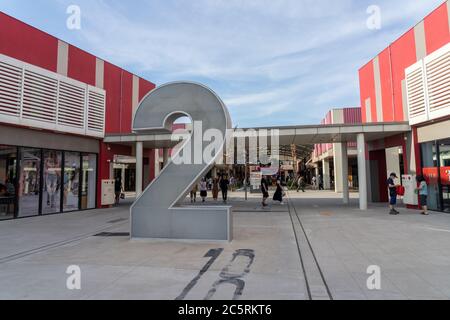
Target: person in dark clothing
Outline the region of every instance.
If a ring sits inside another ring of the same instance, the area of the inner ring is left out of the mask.
[[[115,190],[115,205],[119,205],[120,199],[121,194],[123,189],[122,188],[122,182],[120,178],[116,176],[114,188]]]
[[[275,201],[279,201],[282,206],[283,204],[283,189],[281,184],[281,180],[277,180],[277,186],[276,191],[273,197],[274,202]]]
[[[222,192],[222,194],[223,202],[226,203],[227,201],[228,188],[230,183],[227,176],[226,175],[222,177],[220,181],[220,188]]]
[[[395,209],[395,205],[397,204],[397,189],[398,185],[394,183],[396,182],[393,180],[397,178],[397,177],[396,173],[391,173],[387,181],[389,193],[390,200],[389,203],[389,207],[390,211],[389,214],[394,215],[398,215],[399,213],[400,212]]]
[[[269,186],[267,181],[265,177],[263,176],[261,180],[261,191],[263,196],[262,205],[264,207],[268,206],[266,202],[269,197],[269,192],[268,194],[269,188]]]
[[[322,180],[322,175],[319,174],[317,178],[317,180],[319,191],[322,190],[324,190],[323,179]]]

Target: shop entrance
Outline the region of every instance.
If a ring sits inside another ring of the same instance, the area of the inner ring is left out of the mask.
[[[388,198],[387,179],[392,172],[396,173],[399,178],[397,183],[401,185],[401,181],[400,177],[405,174],[404,162],[404,153],[402,145],[376,150],[369,151],[370,173],[370,181],[372,201],[375,202],[388,202]]]
[[[422,162],[423,174],[428,183],[428,190],[429,194],[428,199],[428,205],[431,210],[440,211],[450,213],[450,139],[424,143],[421,144]]]
[[[14,216],[16,204],[16,189],[15,187],[17,179],[17,148],[14,147],[0,146],[0,220],[9,219],[13,218]]]
[[[96,202],[97,158],[96,154],[11,146],[0,146],[0,220],[53,214],[95,208]]]
[[[115,156],[114,165],[114,179],[118,179],[121,181],[122,187],[123,192],[127,194],[135,194],[136,190],[136,158],[129,156]]]

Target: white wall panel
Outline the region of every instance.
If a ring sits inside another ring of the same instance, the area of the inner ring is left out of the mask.
[[[450,46],[446,46],[430,55],[424,59],[424,63],[427,77],[426,81],[429,105],[429,112],[430,120],[445,116],[450,114]]]
[[[410,124],[413,125],[433,120],[450,115],[450,43],[426,57],[410,67],[406,69],[407,97]]]

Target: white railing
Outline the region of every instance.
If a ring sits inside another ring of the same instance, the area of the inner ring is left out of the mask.
[[[106,92],[102,89],[92,86],[0,54],[0,122],[36,128],[77,134],[101,138],[104,137]]]
[[[406,90],[410,124],[413,125],[444,117],[450,115],[450,43],[449,43],[405,70],[406,82]]]

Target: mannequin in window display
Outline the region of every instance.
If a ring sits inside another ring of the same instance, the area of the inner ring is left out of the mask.
[[[28,169],[26,173],[25,179],[26,183],[25,188],[25,192],[23,192],[27,195],[38,195],[39,193],[39,189],[37,185],[37,169],[36,164],[32,162],[32,163],[29,164]]]
[[[78,182],[77,178],[79,171],[76,163],[73,163],[71,168],[69,170],[65,170],[64,175],[64,191],[63,206],[66,208],[74,208],[77,206],[78,198]]]
[[[66,169],[64,172],[64,178],[63,182],[64,184],[63,201],[63,206],[66,207],[67,207],[67,203],[68,189],[69,176],[71,175],[69,173]]]
[[[47,194],[47,206],[52,207],[50,208],[55,208],[55,196],[59,188],[59,169],[61,165],[55,152],[51,152],[49,156],[45,161],[45,183]]]
[[[15,196],[15,187],[13,183],[12,183],[10,178],[7,178],[7,179],[5,183],[6,188],[8,196]]]

